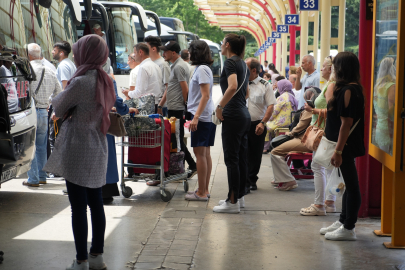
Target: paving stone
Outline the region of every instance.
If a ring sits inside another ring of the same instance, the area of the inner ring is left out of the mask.
[[[198,234],[191,235],[185,232],[178,232],[175,236],[175,238],[173,239],[180,240],[198,240],[199,236]]]
[[[160,248],[158,249],[146,249],[146,250],[144,249],[141,254],[147,256],[164,256],[168,253],[169,249],[167,248],[164,249]]]
[[[164,261],[165,257],[164,255],[159,255],[153,256],[141,254],[138,258],[137,261],[138,262],[153,263],[158,262],[162,263]]]
[[[186,264],[167,263],[165,263],[164,265],[163,263],[163,268],[164,266],[166,270],[173,270],[171,269],[178,270],[188,270],[190,267],[190,265]]]
[[[208,201],[188,201],[190,202],[186,205],[189,207],[196,207],[194,208],[201,207],[206,207],[208,203]]]
[[[168,262],[182,264],[191,264],[192,260],[192,257],[190,256],[166,256],[164,263]]]
[[[264,211],[243,211],[244,214],[251,215],[266,215],[266,212]]]
[[[162,245],[163,244],[170,245],[170,244],[172,240],[170,239],[164,239],[161,238],[157,239],[149,239],[147,243],[150,244],[158,244]]]
[[[196,240],[185,240],[175,239],[172,244],[173,245],[183,245],[192,246],[196,245],[198,241]]]
[[[192,249],[185,250],[175,249],[169,249],[168,254],[167,252],[168,257],[169,255],[172,256],[193,256],[194,254],[194,250]]]
[[[178,226],[181,220],[180,218],[161,218],[159,221],[159,225],[172,226]]]
[[[144,263],[136,263],[135,265],[135,269],[160,269],[162,264],[161,262],[146,262]]]
[[[151,250],[160,249],[169,248],[171,244],[170,241],[169,243],[157,244],[146,244],[143,249],[144,250]]]
[[[180,225],[187,224],[191,225],[194,224],[202,224],[203,220],[204,219],[188,218],[184,218],[180,221]]]

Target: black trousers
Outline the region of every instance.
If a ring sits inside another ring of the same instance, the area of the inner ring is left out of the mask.
[[[184,110],[168,110],[168,118],[173,117],[177,117],[175,118],[180,119],[180,143],[181,149],[185,154],[185,162],[186,160],[188,164],[190,169],[195,169],[197,168],[196,163],[189,152],[187,147],[184,142],[184,127],[185,121],[183,116],[184,114]]]
[[[268,128],[264,127],[264,132],[260,135],[255,135],[256,127],[261,121],[260,120],[251,122],[250,127],[248,134],[248,180],[246,184],[248,187],[256,184],[258,178],[258,174],[260,170],[262,159],[264,143],[265,143],[265,137],[267,133],[267,129]]]
[[[346,190],[343,196],[342,201],[342,210],[339,221],[344,224],[344,228],[350,230],[354,228],[357,221],[358,214],[361,204],[361,195],[359,185],[357,170],[355,164],[355,160],[352,156],[343,154],[342,160],[343,158],[342,164],[340,167],[344,181],[346,186]]]
[[[248,164],[247,160],[248,146],[248,134],[250,126],[250,118],[241,118],[243,119],[233,120],[226,119],[222,124],[222,139],[225,163],[227,167],[228,185],[229,187],[228,200],[230,200],[233,191],[235,201],[236,201],[245,195],[245,189],[248,176]]]

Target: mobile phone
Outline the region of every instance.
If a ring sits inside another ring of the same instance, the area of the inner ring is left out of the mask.
[[[310,107],[315,108],[315,107],[312,101],[310,100],[306,100],[307,103]]]

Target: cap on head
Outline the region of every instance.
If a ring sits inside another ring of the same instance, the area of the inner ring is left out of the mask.
[[[160,49],[164,51],[173,51],[177,53],[178,53],[182,50],[181,49],[178,43],[174,41],[170,41],[168,42],[163,46],[159,46],[159,50]]]
[[[98,24],[95,24],[93,27],[93,29],[98,29],[102,27]]]

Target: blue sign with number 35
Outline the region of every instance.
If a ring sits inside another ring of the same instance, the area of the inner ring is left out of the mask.
[[[287,25],[277,25],[277,32],[280,33],[288,33],[289,31],[289,26]]]
[[[299,25],[299,14],[286,14],[285,17],[285,25]]]
[[[319,0],[300,0],[300,11],[318,11],[319,9]]]

